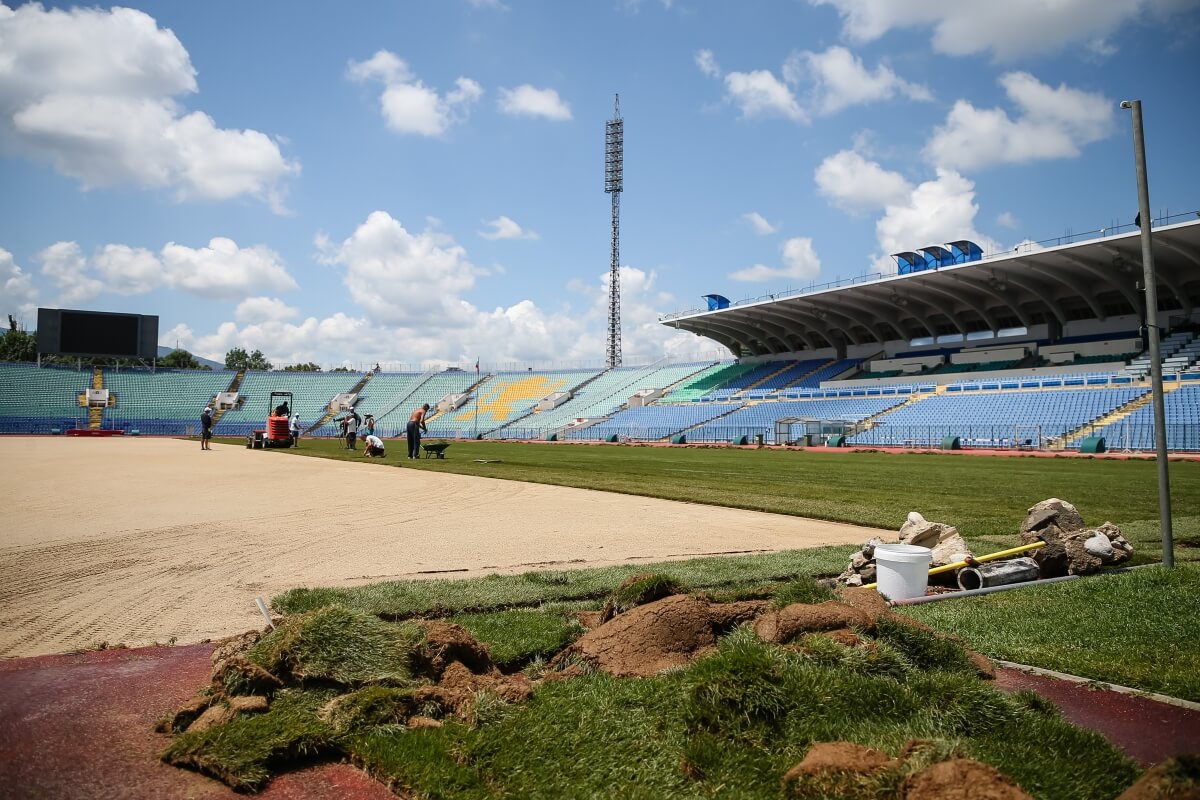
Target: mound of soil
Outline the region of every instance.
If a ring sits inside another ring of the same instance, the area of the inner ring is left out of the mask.
[[[460,663],[474,674],[483,674],[497,671],[486,646],[480,643],[465,629],[452,623],[436,621],[420,623],[426,639],[420,653],[414,655],[414,660],[421,663],[414,663],[414,672],[425,674],[437,681],[451,663]]]
[[[792,767],[784,776],[784,783],[792,783],[801,776],[810,776],[828,773],[869,774],[896,767],[898,763],[880,751],[849,742],[840,741],[814,744],[801,762]]]
[[[860,587],[839,587],[837,592],[842,602],[868,615],[873,623],[880,616],[889,612],[890,608],[886,599],[877,590]]]
[[[758,617],[754,625],[755,634],[762,640],[778,644],[785,644],[806,633],[818,633],[854,627],[872,631],[875,626],[874,620],[865,612],[839,601],[827,601],[815,605],[793,604],[781,609],[769,611]]]
[[[616,677],[642,677],[655,675],[668,668],[684,666],[715,649],[718,637],[710,618],[710,603],[687,595],[673,595],[661,600],[631,609],[585,634],[553,658],[551,666],[566,665],[579,658]]]
[[[935,764],[909,777],[904,783],[904,800],[1033,800],[1032,796],[1023,791],[1010,779],[991,766],[969,759],[958,758]]]
[[[1200,756],[1186,756],[1169,759],[1155,766],[1144,773],[1135,783],[1119,796],[1116,800],[1200,800]]]

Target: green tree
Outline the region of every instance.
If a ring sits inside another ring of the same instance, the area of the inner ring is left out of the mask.
[[[20,361],[31,362],[37,360],[36,340],[35,335],[24,331],[9,329],[0,338],[0,361]]]
[[[331,368],[331,372],[346,373],[354,371],[351,368],[343,366],[339,366],[332,369]]]
[[[232,370],[270,370],[274,368],[261,351],[257,349],[248,355],[243,348],[234,348],[227,352],[225,359],[226,368]]]
[[[210,367],[202,366],[198,360],[189,352],[183,349],[176,349],[157,360],[158,365],[165,368],[182,369],[211,369]]]
[[[320,366],[312,362],[297,364],[285,366],[282,370],[286,371],[309,372],[320,372],[322,371]]]

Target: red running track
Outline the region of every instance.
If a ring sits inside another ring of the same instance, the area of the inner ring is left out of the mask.
[[[169,739],[151,730],[156,719],[189,699],[209,679],[211,643],[181,647],[144,648],[37,657],[0,662],[0,798],[194,798],[198,800],[244,798],[216,780],[162,764],[157,758]],[[1200,753],[1200,712],[1127,695],[1001,668],[996,684],[1007,692],[1031,688],[1059,705],[1070,722],[1097,730],[1143,766],[1148,766],[1180,753]],[[357,769],[345,764],[326,764],[286,773],[272,780],[259,796],[265,800],[394,800],[395,796]]]

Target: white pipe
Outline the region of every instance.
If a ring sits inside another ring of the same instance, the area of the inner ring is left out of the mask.
[[[276,626],[273,622],[266,605],[265,604],[261,597],[256,597],[255,602],[258,609],[266,621],[270,628],[274,630]]]

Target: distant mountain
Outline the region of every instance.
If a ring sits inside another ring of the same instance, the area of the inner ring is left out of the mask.
[[[192,354],[195,359],[202,365],[208,366],[214,370],[221,370],[225,369],[225,364],[206,359],[196,355]],[[177,348],[159,346],[157,355],[160,359],[172,352]]]

